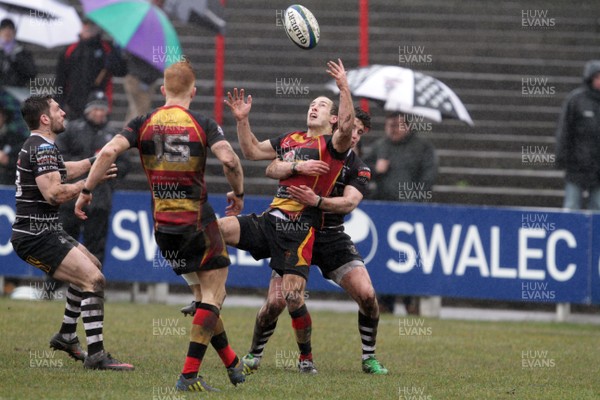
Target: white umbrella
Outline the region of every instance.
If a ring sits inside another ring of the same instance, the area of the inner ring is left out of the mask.
[[[411,114],[419,115],[437,122],[441,122],[443,117],[459,119],[473,126],[472,120],[464,105],[458,97],[447,85],[433,77],[405,68],[394,66],[375,65],[347,71],[347,76],[351,92],[354,96],[368,98],[382,103],[386,111],[396,111]],[[335,92],[339,91],[334,81],[327,83],[326,87]]]
[[[13,20],[17,29],[16,40],[36,44],[48,48],[70,44],[76,42],[82,26],[79,16],[74,8],[55,0],[0,0],[0,19],[9,18]]]

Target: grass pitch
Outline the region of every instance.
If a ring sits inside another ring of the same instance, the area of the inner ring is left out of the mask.
[[[106,349],[120,360],[134,364],[136,368],[134,372],[88,371],[61,352],[52,352],[48,346],[49,339],[58,329],[62,320],[63,302],[35,302],[0,299],[0,399],[103,399],[186,400],[198,398],[229,399],[378,399],[579,399],[600,399],[600,329],[596,326],[566,324],[469,322],[416,318],[401,318],[384,314],[381,319],[377,346],[378,357],[391,373],[386,376],[368,376],[360,370],[360,342],[354,313],[311,312],[313,323],[313,351],[319,375],[302,377],[295,369],[297,351],[288,314],[280,317],[278,329],[267,346],[259,373],[249,376],[244,386],[234,387],[228,381],[225,370],[213,349],[209,348],[201,371],[210,384],[221,389],[220,393],[175,393],[174,386],[186,353],[191,319],[182,317],[177,306],[106,303],[105,340]],[[256,309],[226,307],[222,313],[233,348],[241,355],[249,348]],[[81,326],[79,336],[85,338]]]

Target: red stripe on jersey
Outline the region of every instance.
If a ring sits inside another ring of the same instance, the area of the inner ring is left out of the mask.
[[[155,220],[157,225],[196,225],[199,212],[193,211],[170,211],[166,212],[155,212],[154,214]]]

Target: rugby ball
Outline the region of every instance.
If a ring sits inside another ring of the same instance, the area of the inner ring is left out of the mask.
[[[320,29],[317,21],[313,14],[305,7],[301,5],[292,5],[286,9],[284,17],[284,24],[288,37],[299,47],[306,50],[312,49],[318,44],[320,37]]]

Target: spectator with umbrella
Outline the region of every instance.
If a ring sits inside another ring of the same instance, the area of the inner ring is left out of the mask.
[[[129,121],[139,115],[147,114],[152,108],[152,96],[157,88],[159,80],[162,76],[162,72],[153,65],[132,53],[127,52],[126,57],[128,64],[128,73],[125,77],[124,82],[124,87],[128,103],[128,108],[125,121]]]
[[[127,72],[127,66],[119,48],[101,38],[101,29],[90,20],[84,20],[79,41],[68,46],[64,53],[60,55],[56,72],[56,86],[63,89],[62,94],[58,93],[57,100],[66,112],[69,119],[77,119],[83,116],[87,98],[93,90],[100,90],[106,93],[110,110],[112,106],[112,95],[113,89],[112,76],[124,76]]]
[[[0,21],[0,86],[18,86],[20,87],[29,86],[30,82],[37,74],[37,69],[32,54],[16,41],[16,30],[15,23],[10,18],[5,18]]]

